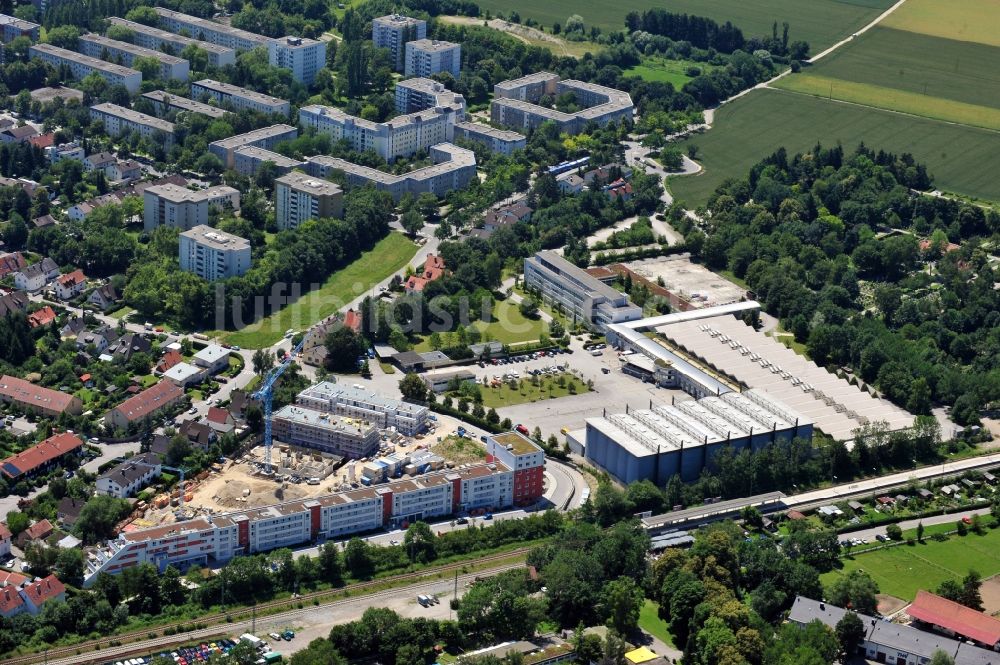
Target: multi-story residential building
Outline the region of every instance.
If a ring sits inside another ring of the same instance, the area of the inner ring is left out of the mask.
[[[270,150],[279,143],[297,138],[298,134],[298,128],[285,124],[279,124],[257,129],[248,132],[212,142],[209,146],[209,151],[219,157],[224,163],[227,168],[233,168],[235,164],[235,150],[245,146],[251,146]]]
[[[52,436],[29,448],[17,454],[0,461],[0,474],[7,479],[16,482],[50,468],[68,455],[77,454],[83,447],[83,441],[74,434],[63,432]],[[4,376],[1,380],[5,385],[0,388],[4,388],[12,377]],[[55,408],[56,404],[50,399],[46,408]],[[35,409],[47,415],[53,415],[40,409]],[[10,401],[4,394],[5,401]],[[79,398],[71,397],[79,402]],[[66,411],[71,410],[67,406]],[[42,387],[41,391],[47,390]]]
[[[172,145],[174,140],[174,123],[110,103],[101,103],[90,107],[90,118],[102,121],[106,132],[111,136],[119,136],[136,131],[141,137],[163,142],[166,146]]]
[[[85,155],[83,148],[77,141],[67,143],[63,143],[56,145],[46,147],[44,151],[47,158],[52,165],[67,159],[71,159],[83,162]]]
[[[410,41],[426,39],[427,33],[427,26],[426,21],[397,14],[393,14],[372,19],[372,39],[375,47],[389,49],[395,71],[402,71],[405,63],[405,44]]]
[[[476,175],[476,162],[474,152],[448,143],[442,143],[430,147],[430,156],[436,163],[401,175],[396,175],[329,156],[317,156],[306,158],[306,171],[315,177],[328,178],[332,173],[341,172],[346,176],[347,186],[354,187],[373,183],[378,190],[389,192],[397,203],[407,192],[416,195],[426,192],[441,196],[451,191],[465,187]]]
[[[456,79],[460,76],[461,58],[461,45],[457,43],[427,39],[408,41],[405,45],[405,61],[404,74],[408,76],[429,77],[435,74],[443,72],[451,73]]]
[[[117,465],[99,476],[96,482],[95,493],[99,495],[105,495],[123,499],[131,497],[161,475],[162,467],[159,457],[151,453],[147,453],[129,459]]]
[[[34,42],[39,40],[40,25],[32,22],[20,19],[10,15],[0,14],[0,39],[5,44],[9,43],[14,39],[21,36],[26,36]]]
[[[636,320],[642,317],[642,309],[629,301],[628,296],[607,285],[552,251],[541,251],[524,260],[524,278],[526,287],[537,290],[545,301],[558,304],[575,320],[598,330],[604,330],[608,324]]]
[[[74,271],[61,275],[56,279],[55,286],[55,292],[57,297],[61,300],[70,300],[83,292],[87,284],[87,280],[85,275],[82,270],[76,269]]]
[[[156,90],[143,93],[142,98],[150,101],[158,114],[163,115],[169,112],[184,112],[200,114],[212,118],[220,118],[229,113],[224,109],[176,95],[170,94],[162,90]]]
[[[204,225],[198,225],[179,235],[179,260],[181,269],[195,274],[207,280],[212,281],[245,274],[251,263],[251,248],[248,240]]]
[[[84,93],[74,88],[62,86],[51,86],[35,89],[30,92],[31,99],[38,102],[43,105],[53,102],[56,99],[62,99],[65,104],[75,100],[82,104],[84,97]]]
[[[269,62],[272,66],[291,70],[293,79],[308,86],[312,84],[318,72],[326,63],[326,46],[324,42],[302,37],[287,36],[283,38],[271,40],[268,44]]]
[[[527,437],[515,431],[486,436],[487,462],[498,461],[513,471],[513,501],[516,506],[535,501],[544,491],[543,485],[544,481],[545,455],[544,451]]]
[[[211,515],[173,524],[125,532],[94,551],[88,559],[84,586],[91,587],[100,573],[115,574],[125,569],[147,562],[162,570],[168,565],[183,568],[195,564],[214,564],[228,561],[234,557],[385,528],[394,528],[418,520],[427,520],[473,509],[497,509],[513,505],[513,471],[499,461],[433,472],[414,478],[391,481],[376,487],[369,487],[235,513]]]
[[[105,421],[110,427],[125,430],[133,423],[141,422],[146,419],[150,419],[184,399],[184,391],[168,381],[161,381],[133,396],[108,411],[105,415]]]
[[[113,152],[106,152],[93,153],[84,157],[83,162],[83,167],[89,172],[98,170],[103,172],[105,176],[109,178],[113,177],[113,168],[117,161],[117,157]]]
[[[276,221],[280,229],[295,228],[309,219],[320,218],[341,217],[343,213],[343,190],[335,183],[300,172],[291,172],[275,180]]]
[[[136,45],[176,55],[180,55],[188,46],[194,46],[206,52],[208,56],[208,64],[214,67],[220,67],[235,64],[235,49],[179,35],[142,24],[117,17],[111,17],[107,19],[110,24],[127,28],[133,32]]]
[[[323,412],[362,419],[373,423],[384,430],[394,426],[398,432],[411,437],[427,428],[428,407],[382,396],[368,390],[327,382],[321,382],[304,390],[297,396],[296,403],[301,406]]]
[[[361,419],[346,417],[293,405],[286,405],[274,414],[272,420],[273,436],[279,441],[315,449],[353,459],[368,457],[378,452],[380,440],[378,428],[371,423]]]
[[[245,51],[260,47],[266,48],[271,39],[261,35],[238,29],[209,20],[185,14],[160,7],[154,7],[160,18],[160,25],[169,32],[179,33],[183,30],[192,37],[196,39],[239,51]]]
[[[29,57],[36,57],[58,69],[66,65],[75,79],[81,80],[91,73],[96,73],[111,85],[123,85],[132,95],[138,92],[143,78],[139,71],[104,61],[48,44],[41,43],[32,45],[29,49]]]
[[[290,105],[288,101],[229,84],[220,82],[210,79],[202,79],[191,84],[191,97],[214,100],[219,106],[237,111],[248,110],[269,114],[278,114],[286,116],[290,113]]]
[[[378,123],[350,115],[337,108],[320,105],[308,105],[299,110],[299,124],[305,128],[313,127],[318,132],[327,134],[335,141],[346,140],[359,153],[370,149],[387,161],[391,162],[400,157],[406,157],[440,143],[451,142],[454,132],[454,124],[464,117],[464,98],[451,92],[452,104],[437,106],[405,115],[398,116],[386,122]]]
[[[112,39],[93,33],[87,33],[80,36],[78,40],[78,48],[80,52],[90,57],[97,58],[131,67],[136,58],[149,58],[157,60],[160,64],[159,77],[167,80],[174,79],[185,81],[189,78],[189,62],[184,59],[155,50],[133,44]]]
[[[63,602],[66,596],[64,584],[54,574],[42,579],[36,578],[30,582],[28,577],[18,584],[4,584],[0,589],[0,614],[6,618],[10,618],[24,612],[35,615],[41,612],[43,604],[52,600]]]
[[[226,369],[229,365],[229,359],[230,351],[226,348],[218,344],[209,344],[204,348],[195,353],[192,359],[195,366],[201,368],[207,375],[212,376]]]
[[[148,232],[161,225],[165,225],[187,230],[199,225],[207,225],[210,207],[224,208],[228,206],[235,210],[240,208],[240,195],[238,190],[227,186],[216,186],[201,190],[193,191],[184,187],[168,183],[143,189],[144,209],[144,227]]]
[[[44,287],[47,283],[59,276],[59,267],[50,257],[44,257],[41,261],[28,265],[13,273],[16,288],[31,293],[35,293]]]
[[[244,145],[232,151],[233,161],[233,169],[239,174],[249,176],[255,175],[265,161],[274,165],[278,175],[284,175],[296,168],[304,167],[306,163],[263,148],[251,145]]]
[[[484,144],[490,151],[508,155],[519,149],[524,149],[526,145],[526,137],[522,134],[509,130],[499,129],[488,125],[472,122],[465,121],[456,123],[454,133],[456,139],[463,139]]]
[[[394,101],[397,112],[404,114],[410,114],[437,107],[451,108],[456,111],[456,122],[464,117],[465,101],[462,95],[449,90],[441,83],[429,78],[421,77],[408,79],[397,82],[394,88]]]
[[[557,75],[546,72],[540,72],[522,78],[498,83],[494,87],[494,99],[491,105],[491,121],[497,124],[518,129],[532,129],[545,122],[554,122],[561,132],[573,134],[581,132],[590,121],[603,126],[611,122],[631,122],[633,118],[633,103],[628,93],[616,89],[575,80],[560,81]],[[565,113],[539,104],[543,96],[555,97],[567,93],[573,94],[583,109],[573,113]]]

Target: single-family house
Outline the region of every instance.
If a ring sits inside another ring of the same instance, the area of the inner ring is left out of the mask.
[[[609,184],[604,187],[604,192],[611,200],[620,199],[624,201],[628,201],[632,198],[633,190],[631,183],[623,179],[618,179]]]
[[[181,424],[178,429],[179,433],[187,437],[191,444],[204,449],[216,440],[216,435],[214,430],[206,424],[195,420],[188,420]]]
[[[584,187],[584,179],[575,172],[568,172],[559,175],[556,179],[557,185],[561,193],[565,195],[573,195],[582,192]]]
[[[78,269],[57,278],[55,288],[57,297],[62,300],[70,300],[81,294],[86,289],[87,280],[82,270]]]
[[[127,460],[117,465],[99,476],[96,482],[96,494],[128,499],[142,489],[154,479],[160,477],[162,470],[162,464],[158,456],[152,453],[147,453]]]
[[[71,315],[65,322],[60,330],[60,337],[64,339],[75,338],[86,329],[86,324],[82,317]]]
[[[27,293],[23,291],[15,291],[0,296],[0,316],[5,317],[15,313],[21,313],[25,312],[29,301]]]
[[[34,615],[40,612],[44,603],[54,600],[65,601],[66,589],[62,582],[53,574],[43,579],[32,582],[22,587],[22,594],[25,601],[25,610]]]
[[[427,284],[441,278],[445,273],[445,263],[443,258],[439,255],[429,254],[426,259],[422,270],[409,277],[405,283],[405,289],[407,293],[420,292],[424,289]]]
[[[84,331],[78,334],[76,338],[76,345],[78,349],[85,350],[92,345],[98,354],[104,353],[112,342],[116,341],[118,337],[116,331],[109,326],[105,325],[93,331]]]
[[[114,286],[110,283],[106,283],[93,291],[88,298],[88,302],[94,305],[103,311],[107,311],[119,301],[119,297]]]
[[[0,559],[8,557],[11,552],[12,536],[11,532],[5,523],[0,522]]]
[[[73,526],[78,518],[86,501],[67,496],[60,500],[57,506],[57,520],[60,525],[64,527],[69,528]]]
[[[9,143],[20,143],[39,135],[38,131],[33,127],[29,125],[8,128],[0,132],[0,142]]]
[[[483,228],[487,231],[491,233],[504,226],[511,225],[521,221],[530,221],[533,210],[523,200],[522,201],[487,212],[484,218]]]
[[[16,288],[32,293],[36,293],[46,286],[49,280],[51,279],[43,264],[46,259],[42,261],[28,266],[14,273],[14,280]]]
[[[15,537],[14,541],[17,546],[23,550],[27,543],[43,541],[53,533],[54,529],[53,525],[45,518],[34,523]]]
[[[20,252],[0,254],[0,278],[12,273],[22,270],[27,266],[27,262]]]
[[[117,158],[113,153],[107,152],[102,152],[86,156],[83,161],[84,167],[87,171],[93,171],[98,170],[103,171],[106,177],[113,179],[114,169],[117,163]]]
[[[198,367],[202,368],[207,376],[215,375],[228,367],[229,363],[229,350],[217,344],[210,344],[193,355],[193,364]]]
[[[118,181],[127,181],[139,179],[142,175],[142,165],[133,160],[125,160],[116,162],[113,168],[112,174],[112,179]]]
[[[182,388],[192,384],[200,383],[205,377],[204,370],[191,364],[184,362],[179,362],[163,373],[163,378]]]
[[[28,322],[31,328],[35,328],[53,323],[57,317],[55,312],[51,306],[46,305],[40,309],[33,312],[28,315]]]
[[[42,228],[58,224],[58,222],[54,216],[50,214],[45,214],[32,219],[33,228]]]
[[[206,419],[206,424],[219,434],[226,434],[232,432],[235,427],[235,420],[228,410],[220,407],[210,407]]]
[[[170,369],[179,363],[183,362],[183,357],[179,350],[169,349],[161,357],[157,363],[154,370],[155,374],[162,374]]]
[[[127,362],[135,353],[150,353],[152,348],[150,341],[142,334],[129,332],[123,335],[112,343],[110,343],[105,351],[115,359],[121,359]]]

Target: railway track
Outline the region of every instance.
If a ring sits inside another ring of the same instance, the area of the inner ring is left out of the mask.
[[[271,601],[251,607],[241,607],[200,617],[195,620],[176,622],[147,629],[129,632],[36,653],[10,657],[2,661],[6,665],[33,665],[37,663],[85,665],[144,655],[174,646],[198,641],[223,634],[232,634],[241,624],[252,620],[254,615],[261,620],[291,619],[317,609],[315,602],[319,605],[358,602],[358,595],[389,582],[412,582],[407,587],[438,580],[442,573],[450,573],[463,568],[474,562],[478,565],[487,564],[527,553],[530,548],[523,547],[469,561],[462,561],[382,579],[356,583],[337,588],[303,594],[296,598]],[[460,576],[464,579],[482,575],[490,575],[523,565],[518,563],[497,566]],[[393,588],[368,594],[372,598],[398,594],[401,587]],[[185,629],[193,625],[201,626],[195,629],[178,632],[178,628]],[[174,635],[163,635],[173,631]]]

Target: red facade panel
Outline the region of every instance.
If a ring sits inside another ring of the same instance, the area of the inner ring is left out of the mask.
[[[462,488],[461,483],[461,478],[457,478],[452,481],[453,488],[452,489],[452,495],[453,511],[457,512],[459,509],[461,501]]]
[[[245,520],[238,523],[238,544],[242,547],[247,547],[249,542],[249,521]]]
[[[382,502],[383,500],[382,509],[382,519],[384,525],[391,520],[393,509],[393,492],[389,491],[382,494]]]
[[[310,506],[311,520],[311,534],[313,538],[316,538],[319,534],[321,522],[321,505]]]

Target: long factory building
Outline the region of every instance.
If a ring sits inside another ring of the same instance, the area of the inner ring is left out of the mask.
[[[629,410],[623,414],[612,414],[586,419],[585,457],[625,483],[649,479],[661,487],[675,474],[685,481],[695,481],[717,453],[726,448],[737,452],[747,449],[755,451],[778,441],[799,438],[811,440],[813,428],[811,421],[761,392],[749,390],[695,400],[676,401],[672,404],[650,404],[649,409]]]
[[[229,561],[236,556],[257,553],[386,528],[399,528],[410,523],[477,509],[496,510],[514,505],[515,471],[500,461],[498,454],[494,461],[434,472],[415,478],[395,480],[385,484],[238,512],[196,518],[187,521],[123,533],[88,553],[84,586],[91,587],[100,573],[115,574],[148,561],[162,571],[169,565],[182,568],[195,564],[207,565]],[[530,454],[517,457],[519,473],[523,475],[531,468],[544,466],[544,456]],[[541,495],[541,484],[522,487],[519,502],[536,501]]]

